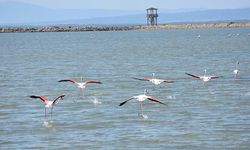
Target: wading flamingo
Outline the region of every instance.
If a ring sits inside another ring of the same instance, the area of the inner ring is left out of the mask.
[[[185,73],[188,75],[195,78],[198,78],[204,81],[204,83],[209,81],[210,79],[214,79],[224,77],[222,76],[207,76],[206,73],[207,70],[206,69],[204,70],[205,72],[203,76],[195,74],[193,74]]]
[[[84,82],[83,77],[81,77],[81,81],[79,82],[76,81],[72,79],[65,79],[57,81],[59,82],[70,82],[76,85],[80,90],[81,93],[82,91],[82,90],[86,88],[87,84],[95,83],[96,84],[102,84],[102,82],[94,80],[85,80]],[[80,93],[79,96],[81,95]]]
[[[65,79],[57,81],[59,82],[70,82],[76,84],[78,88],[83,89],[85,89],[87,84],[94,83],[98,84],[102,84],[102,82],[94,80],[85,80],[84,82],[82,76],[81,78],[81,82],[77,82],[77,81],[70,79]]]
[[[155,73],[152,73],[152,77],[148,77],[138,78],[132,78],[135,79],[144,81],[148,81],[152,83],[156,86],[156,85],[160,85],[162,83],[172,83],[174,82],[170,80],[160,79],[155,78]]]
[[[133,96],[125,101],[119,104],[121,105],[118,106],[121,106],[128,102],[129,101],[133,99],[137,100],[140,104],[140,113],[138,115],[144,118],[147,118],[147,116],[143,115],[143,110],[142,105],[143,107],[143,101],[148,100],[159,103],[165,105],[166,105],[166,104],[160,101],[156,98],[155,97],[146,95],[148,92],[145,88],[144,92],[145,93],[140,95],[134,96]]]
[[[235,79],[236,79],[238,74],[239,74],[238,65],[239,64],[238,57],[235,65],[235,69],[233,70],[234,78]]]
[[[51,101],[49,101],[49,99],[44,96],[38,95],[31,95],[30,98],[34,98],[37,99],[37,98],[41,100],[45,103],[45,119],[46,117],[46,108],[51,108],[51,117],[52,119],[52,114],[53,108],[57,103],[58,105],[59,100],[62,100],[65,95],[63,94],[61,95],[60,95],[55,98]]]

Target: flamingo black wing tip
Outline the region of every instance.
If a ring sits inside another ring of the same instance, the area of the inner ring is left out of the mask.
[[[132,77],[132,79],[140,80],[139,79],[139,78]]]
[[[36,98],[38,97],[34,95],[32,95],[28,97],[32,98]]]
[[[128,101],[125,101],[121,103],[120,102],[119,106],[125,105],[124,104]]]
[[[132,77],[132,79],[144,81],[149,81],[147,79],[141,78]]]
[[[59,97],[62,101],[66,95],[67,94],[63,94],[58,97],[58,99]]]

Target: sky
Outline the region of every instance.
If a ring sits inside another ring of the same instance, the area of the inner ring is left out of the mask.
[[[10,0],[12,1],[29,3],[30,4],[34,4],[42,6],[49,8],[58,9],[103,9],[124,10],[141,10],[150,7],[154,7],[164,9],[226,9],[243,8],[250,7],[250,0]],[[8,0],[0,0],[0,2],[3,2]]]

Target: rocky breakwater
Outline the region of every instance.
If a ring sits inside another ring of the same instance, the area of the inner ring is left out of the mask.
[[[166,24],[155,26],[142,26],[141,29],[144,30],[162,30],[179,29],[189,29],[206,28],[235,28],[246,27],[250,27],[250,22],[229,22],[225,23],[193,23],[177,24]]]
[[[68,25],[70,26],[37,26],[31,27],[27,26],[17,27],[0,27],[0,33],[10,33],[15,32],[13,33],[24,32],[75,32],[92,31],[116,31],[131,30],[134,28],[130,26],[82,26],[78,25],[72,26]]]
[[[27,26],[16,27],[0,27],[0,33],[6,33],[27,32],[74,32],[95,31],[117,31],[138,30],[160,30],[181,29],[186,29],[207,28],[233,28],[246,27],[250,27],[250,22],[228,22],[224,23],[191,23],[169,24],[165,24],[154,26],[147,26],[143,25],[135,26],[91,26],[73,25],[69,25],[49,26],[35,26],[31,27]]]

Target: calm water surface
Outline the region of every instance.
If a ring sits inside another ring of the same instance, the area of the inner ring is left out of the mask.
[[[249,149],[250,145],[250,38],[250,28],[241,28],[237,29],[213,29],[140,31],[110,32],[53,33],[22,33],[0,34],[0,125],[0,149],[120,149]],[[119,103],[134,95],[140,94],[147,88],[149,93],[167,104],[166,106],[151,102],[145,102],[144,111],[148,119],[138,118],[138,105],[136,101],[131,101],[119,108]],[[55,107],[52,120],[44,118],[44,106],[41,100],[29,99],[28,95],[44,95],[51,99],[64,92],[68,96]],[[81,75],[86,79],[94,79],[102,81],[102,85],[89,85],[83,92],[84,96],[79,97],[79,91],[73,84],[56,82],[61,79],[68,78],[80,80]],[[132,77],[150,76],[154,72],[157,77],[176,81],[171,84],[167,84],[155,88],[149,83],[132,79]],[[209,82],[204,85],[200,80],[187,76],[184,72],[203,74],[206,68],[208,74],[225,76]],[[240,62],[239,67],[240,72],[239,79],[234,81],[232,73],[237,56]],[[93,104],[94,99],[98,100],[100,104]]]

